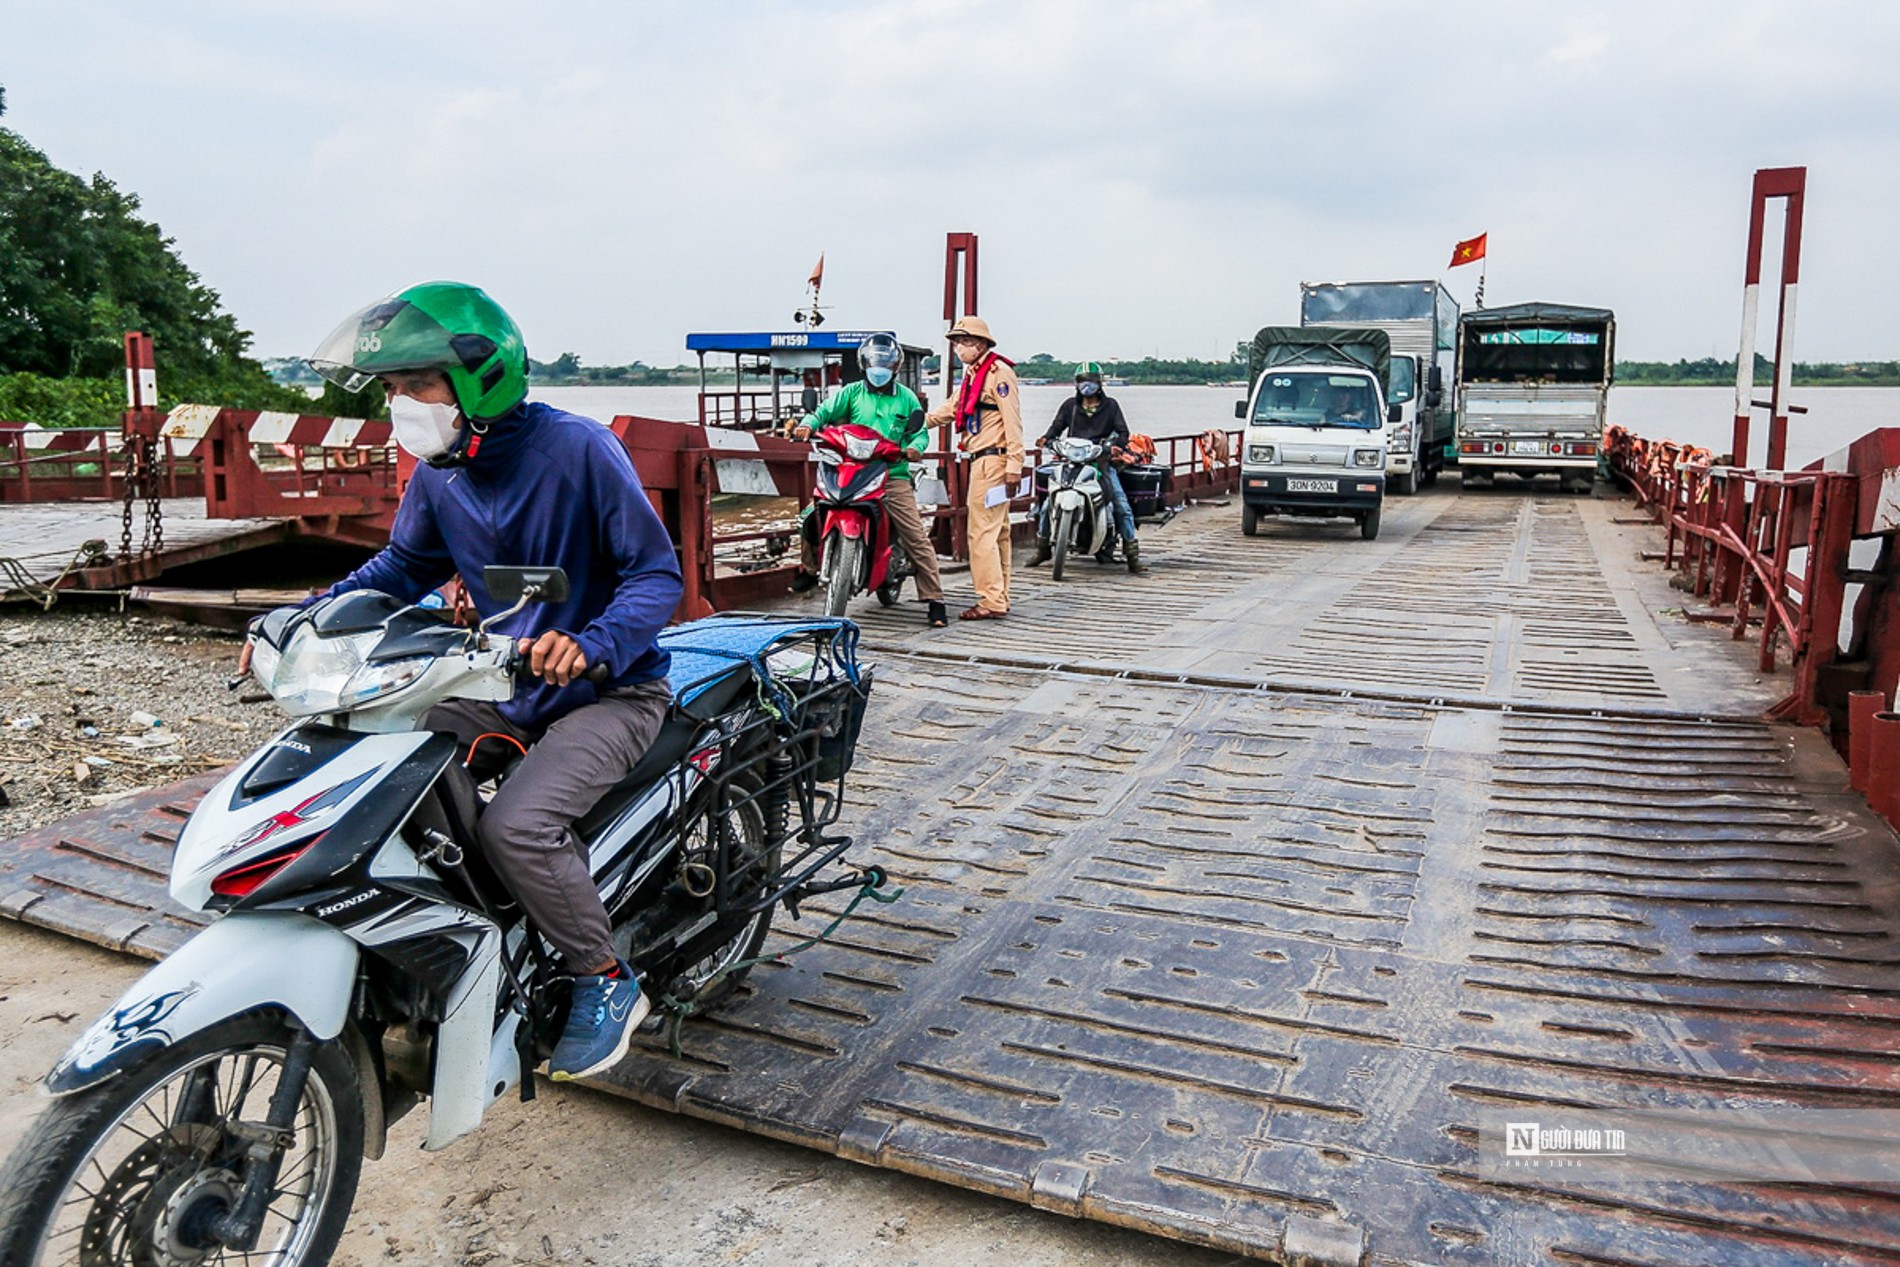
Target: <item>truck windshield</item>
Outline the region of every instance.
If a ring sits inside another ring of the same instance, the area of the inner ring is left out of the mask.
[[[1381,424],[1369,380],[1360,376],[1307,372],[1269,372],[1265,374],[1256,400],[1252,420],[1255,425],[1268,425],[1375,429]]]
[[[1416,390],[1416,361],[1410,357],[1393,357],[1390,366],[1390,386],[1389,403],[1402,403],[1412,399]]]

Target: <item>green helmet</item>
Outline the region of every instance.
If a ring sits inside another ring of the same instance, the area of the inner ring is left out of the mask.
[[[378,375],[399,371],[438,370],[446,374],[461,414],[476,422],[500,418],[518,407],[527,395],[527,357],[521,332],[511,316],[479,288],[462,283],[432,282],[417,285],[362,309],[345,319],[307,360],[316,373],[347,391],[359,391]]]
[[[1076,365],[1073,376],[1074,380],[1078,382],[1086,379],[1095,381],[1099,385],[1103,377],[1103,371],[1100,363],[1090,361]]]

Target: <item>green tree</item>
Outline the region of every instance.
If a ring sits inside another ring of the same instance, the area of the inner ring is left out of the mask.
[[[154,338],[162,393],[173,400],[186,399],[244,407],[287,407],[307,401],[303,394],[277,386],[247,354],[250,337],[175,251],[175,242],[137,214],[140,201],[97,173],[88,181],[60,169],[16,133],[0,127],[0,375],[28,373],[56,379],[118,380],[123,368],[123,332],[138,328]]]

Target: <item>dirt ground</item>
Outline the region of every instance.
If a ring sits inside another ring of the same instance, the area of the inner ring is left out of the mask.
[[[995,1199],[660,1112],[589,1090],[543,1085],[534,1104],[498,1103],[479,1132],[438,1156],[420,1152],[425,1114],[419,1110],[393,1128],[385,1158],[367,1165],[338,1265],[598,1264],[602,1267],[762,1267],[781,1264],[956,1265],[1007,1261],[1013,1267],[1106,1264],[1206,1267],[1236,1259]],[[268,706],[241,706],[222,684],[237,649],[232,636],[140,618],[56,610],[48,615],[0,619],[0,779],[11,803],[0,811],[0,840],[85,807],[92,798],[171,779],[239,755],[280,724]],[[10,1152],[46,1102],[37,1082],[71,1040],[144,969],[144,964],[42,930],[0,921],[0,1151]],[[117,744],[117,735],[136,733],[134,710],[162,717],[180,741],[145,749]],[[80,782],[72,768],[88,754],[106,757]],[[154,766],[142,760],[171,754],[180,760]],[[41,720],[28,728],[6,724],[29,715]]]

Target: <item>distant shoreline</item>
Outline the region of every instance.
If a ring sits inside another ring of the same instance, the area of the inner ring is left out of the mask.
[[[664,386],[698,387],[699,379],[695,374],[676,378],[634,381],[572,377],[551,378],[533,377],[530,382],[537,387],[584,387],[617,388]],[[1794,378],[1792,386],[1798,388],[1826,387],[1831,388],[1900,388],[1900,378],[1871,380],[1863,377],[1848,379],[1818,379]],[[1633,381],[1617,380],[1612,385],[1624,387],[1668,387],[1732,389],[1734,385],[1693,379],[1663,380],[1638,379]],[[1209,387],[1217,390],[1227,385],[1192,379],[1144,379],[1128,381],[1124,386]],[[1758,382],[1758,390],[1766,390],[1766,386]]]

